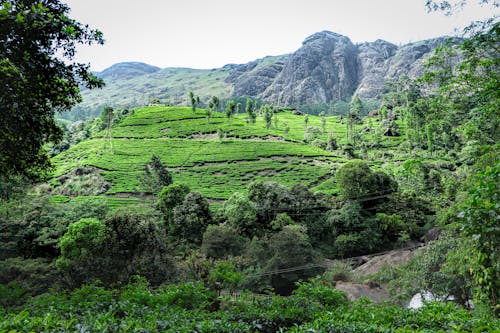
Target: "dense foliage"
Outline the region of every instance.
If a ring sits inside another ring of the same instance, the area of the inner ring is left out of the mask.
[[[301,284],[292,296],[285,298],[278,296],[266,297],[244,293],[234,297],[228,296],[219,296],[199,283],[188,282],[184,284],[164,286],[158,289],[151,289],[140,280],[119,290],[108,290],[96,285],[87,285],[68,293],[57,293],[37,297],[18,307],[4,308],[0,311],[0,331],[18,332],[23,331],[77,331],[96,332],[135,331],[160,332],[300,332],[452,332],[492,332],[500,328],[498,319],[477,316],[450,303],[432,303],[418,310],[406,309],[395,306],[382,306],[363,301],[349,304],[341,292],[313,284]]]
[[[85,331],[310,332],[427,332],[431,331],[482,332],[498,330],[499,266],[499,142],[498,24],[492,21],[483,26],[473,25],[469,37],[438,49],[423,77],[416,80],[404,77],[388,84],[380,109],[363,118],[366,102],[353,97],[346,117],[312,116],[270,105],[260,107],[249,98],[245,103],[246,115],[238,115],[240,100],[223,101],[212,95],[205,110],[194,92],[189,94],[190,107],[147,107],[131,111],[103,108],[101,119],[64,126],[64,141],[47,147],[57,166],[48,183],[32,185],[22,176],[9,176],[46,163],[29,162],[0,175],[0,331]],[[359,301],[351,304],[335,287],[336,281],[362,281],[373,287],[380,283],[392,293],[392,300],[404,305],[417,291],[455,302],[431,303],[418,310]],[[30,15],[57,9],[62,16],[63,33],[69,41],[100,41],[100,35],[65,18],[67,8],[56,1],[47,1],[48,10],[34,4],[14,18],[13,11],[31,1],[7,1],[0,13],[0,17],[22,28]],[[421,246],[405,266],[383,268],[374,275],[363,278],[350,267],[381,251]],[[48,142],[61,134],[52,119],[54,110],[79,100],[73,75],[61,84],[72,93],[48,108],[43,104]],[[97,84],[82,65],[70,65],[71,72],[91,84]],[[72,57],[73,45],[63,38],[59,46]],[[11,72],[8,61],[0,62],[0,71]],[[6,100],[7,107],[17,105]]]
[[[50,164],[49,158],[41,146],[48,142],[60,142],[63,133],[54,120],[54,112],[67,110],[80,101],[79,86],[83,84],[90,88],[102,85],[101,81],[91,74],[89,66],[73,61],[78,44],[104,43],[100,32],[89,28],[68,17],[69,7],[57,0],[44,1],[32,0],[10,0],[1,2],[0,13],[0,94],[0,168],[4,174],[32,174],[36,171],[44,171]]]

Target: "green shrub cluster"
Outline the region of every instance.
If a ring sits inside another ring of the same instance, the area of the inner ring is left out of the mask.
[[[500,329],[500,320],[486,316],[481,316],[457,307],[451,303],[431,303],[417,310],[385,305],[376,305],[366,301],[347,302],[342,293],[325,287],[304,283],[289,297],[255,295],[248,293],[219,297],[200,283],[187,283],[151,289],[143,279],[118,289],[107,289],[95,284],[83,286],[71,292],[46,294],[30,299],[24,304],[0,308],[0,332],[56,331],[114,332],[118,331],[165,332],[333,332],[492,332]]]

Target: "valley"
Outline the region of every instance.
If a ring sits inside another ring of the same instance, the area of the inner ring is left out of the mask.
[[[0,4],[0,291],[0,333],[41,332],[309,332],[427,333],[432,332],[498,332],[500,328],[500,232],[500,69],[498,16],[472,24],[458,37],[441,36],[397,45],[384,40],[356,43],[343,34],[325,30],[309,35],[294,52],[211,69],[155,66],[125,58],[100,72],[90,72],[91,65],[79,62],[80,46],[100,46],[106,41],[102,32],[72,19],[69,5],[60,1],[8,0]],[[135,25],[143,43],[125,56],[160,46],[182,28],[155,31],[152,8],[134,5],[134,16],[148,8],[147,19],[122,22],[119,31]],[[213,35],[208,40],[186,39],[161,56],[184,55],[193,44],[200,59],[230,48]],[[426,9],[452,15],[468,1],[426,1]],[[225,17],[223,33],[246,28],[257,29],[272,6],[268,3],[258,22],[239,21],[228,27],[234,16]],[[202,33],[191,7],[181,26]],[[431,295],[434,299],[411,309],[407,306],[416,295]],[[220,13],[205,6],[203,29],[211,29],[209,13]],[[160,23],[171,24],[181,12],[168,11]],[[114,7],[105,23],[125,18]],[[71,7],[92,9],[92,17],[100,16],[91,5],[78,2]],[[286,3],[273,23],[296,4]],[[499,10],[496,2],[481,1],[481,5]],[[352,20],[361,28],[368,23],[352,15]],[[171,9],[171,2],[155,2],[155,6]],[[158,37],[153,45],[145,42],[151,33]],[[135,32],[121,38],[131,43]],[[128,1],[122,1],[119,10],[127,9]]]

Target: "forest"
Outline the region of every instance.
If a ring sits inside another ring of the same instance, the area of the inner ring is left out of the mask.
[[[148,105],[135,108],[104,107],[99,118],[70,122],[57,116],[81,102],[80,88],[99,88],[106,83],[74,58],[77,43],[103,44],[103,34],[68,17],[69,7],[59,1],[8,0],[0,8],[0,261],[0,332],[492,332],[499,331],[500,255],[500,143],[499,24],[496,18],[469,25],[461,41],[442,44],[426,62],[424,74],[415,78],[404,76],[386,83],[377,108],[356,96],[345,102],[346,113],[333,115],[282,106],[244,96],[220,99],[215,95],[204,102],[191,90],[182,106],[155,99]],[[401,265],[386,265],[369,274],[360,274],[359,267],[373,257],[402,250],[412,252]],[[383,301],[353,296],[338,286],[345,283],[386,290],[388,296]],[[414,310],[406,306],[416,293],[430,293],[436,300]],[[427,1],[428,10],[454,11],[453,3]],[[496,2],[483,1],[486,6],[496,6]]]

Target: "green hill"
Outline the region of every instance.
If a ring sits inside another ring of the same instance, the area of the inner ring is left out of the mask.
[[[295,115],[290,112],[283,112],[273,115],[277,119],[268,130],[262,117],[258,117],[255,124],[247,123],[246,114],[235,115],[230,121],[221,113],[215,113],[208,123],[205,110],[197,109],[195,113],[189,107],[147,107],[137,109],[130,115],[112,128],[112,142],[106,138],[104,132],[78,144],[54,158],[55,168],[52,184],[56,193],[76,167],[91,166],[109,185],[102,195],[112,202],[119,199],[121,204],[134,203],[143,198],[138,178],[153,154],[159,156],[172,174],[174,182],[183,183],[205,195],[214,202],[228,198],[233,192],[244,191],[249,183],[255,180],[276,181],[287,186],[300,183],[308,187],[327,193],[335,193],[336,189],[331,179],[334,170],[345,160],[340,151],[328,151],[304,142],[305,123],[303,115]],[[345,141],[346,125],[341,123],[337,117],[326,117],[325,134],[322,130],[321,117],[309,116],[307,127],[317,127],[318,140],[326,140],[329,132],[333,132],[341,144]],[[384,146],[394,144],[394,139],[385,138]],[[221,140],[217,134],[217,130],[223,130],[225,137]]]

